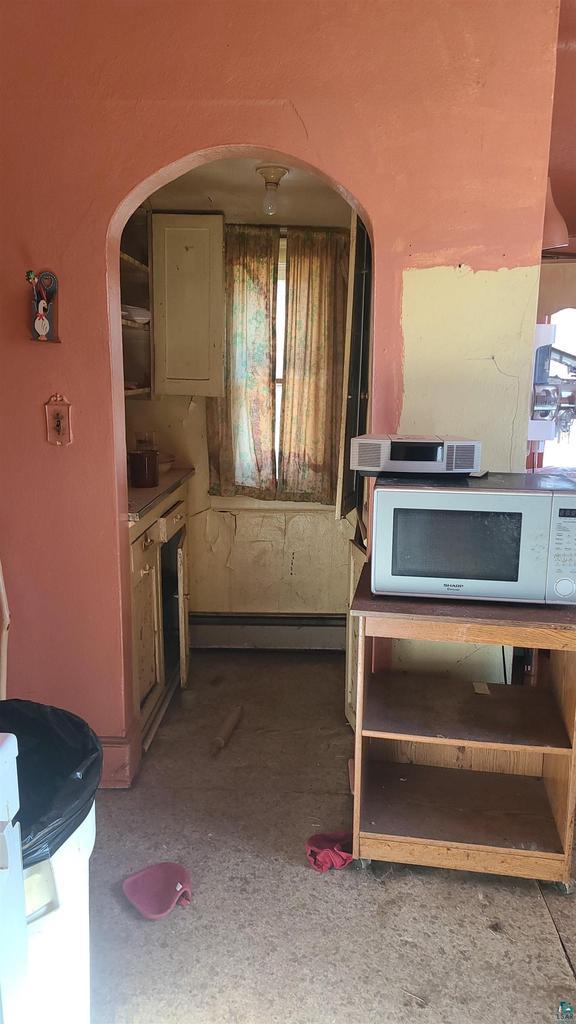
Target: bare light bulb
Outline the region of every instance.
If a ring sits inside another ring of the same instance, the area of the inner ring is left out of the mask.
[[[265,192],[262,205],[263,211],[266,215],[271,216],[275,215],[277,212],[277,194],[278,184],[275,182],[269,182],[267,181],[265,185]]]
[[[265,188],[265,192],[262,203],[263,213],[268,216],[272,216],[277,213],[277,193],[280,181],[288,172],[287,168],[275,165],[266,165],[256,168],[256,172],[264,179]]]

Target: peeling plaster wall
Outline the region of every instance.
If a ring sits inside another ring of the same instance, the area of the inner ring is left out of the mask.
[[[136,431],[153,429],[157,432],[161,449],[173,453],[181,465],[195,465],[196,473],[189,485],[189,524],[190,610],[194,612],[260,613],[345,613],[348,595],[348,541],[354,533],[349,522],[336,522],[333,509],[321,510],[289,502],[273,503],[241,498],[224,501],[209,497],[205,399],[165,396],[149,401],[132,400],[127,403],[127,433],[130,444]],[[234,505],[232,509],[213,508],[214,504]]]
[[[539,266],[473,272],[468,266],[406,270],[403,276],[402,320],[404,339],[404,400],[399,430],[406,433],[449,433],[482,441],[482,468],[494,471],[522,470],[525,463],[534,326],[538,293]]]
[[[354,532],[348,522],[335,523],[333,511],[291,512],[244,510],[234,512],[209,510],[191,518],[189,525],[191,553],[191,589],[190,606],[192,611],[217,612],[344,613],[346,609],[348,570],[348,542]]]

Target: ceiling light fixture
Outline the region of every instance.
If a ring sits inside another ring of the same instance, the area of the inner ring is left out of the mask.
[[[257,167],[256,172],[261,175],[264,180],[265,186],[265,194],[263,199],[262,208],[264,213],[269,216],[273,216],[277,211],[277,193],[280,181],[288,172],[287,168],[281,166],[271,165]]]

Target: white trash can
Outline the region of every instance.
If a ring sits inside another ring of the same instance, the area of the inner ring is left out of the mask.
[[[89,862],[95,839],[95,794],[101,778],[102,747],[88,723],[71,712],[35,702],[13,699],[0,701],[0,733],[12,734],[9,738],[17,741],[17,789],[4,816],[4,825],[17,830],[21,843],[20,869],[21,912],[26,949],[22,981],[8,990],[12,1002],[9,1019],[2,1024],[90,1024],[89,885]],[[13,781],[15,744],[11,744]],[[4,1014],[0,1001],[0,1022]],[[16,923],[9,930],[15,934]]]
[[[75,831],[50,858],[24,870],[24,885],[27,919],[27,942],[28,950],[26,983],[22,1001],[22,1022],[40,1022],[44,1024],[90,1024],[89,875],[89,860],[95,843],[95,808],[93,804],[88,815]]]

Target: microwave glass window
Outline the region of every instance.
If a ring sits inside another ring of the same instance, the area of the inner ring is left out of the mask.
[[[394,509],[393,524],[392,575],[449,579],[490,580],[508,582],[518,581],[522,520],[522,513],[420,509]]]

